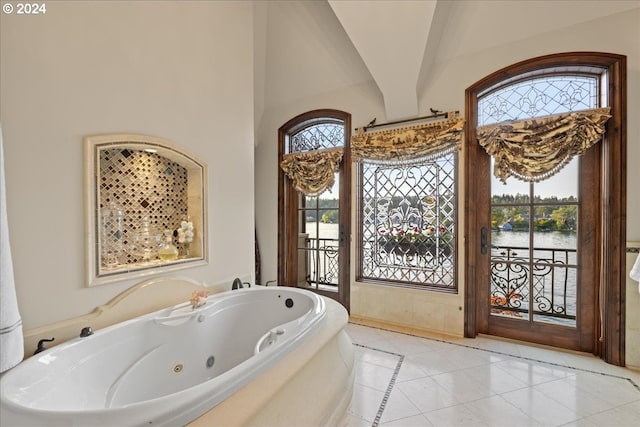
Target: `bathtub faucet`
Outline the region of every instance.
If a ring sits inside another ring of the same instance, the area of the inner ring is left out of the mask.
[[[37,344],[37,348],[34,353],[34,355],[35,355],[45,350],[46,350],[45,343],[46,342],[51,342],[55,340],[56,339],[52,337],[51,339],[43,339],[39,340]]]
[[[251,287],[251,283],[247,282],[243,282],[239,279],[241,278],[235,278],[232,284],[232,290],[240,289],[244,287],[245,284],[249,289]]]
[[[91,327],[89,326],[82,328],[80,335],[80,337],[87,337],[93,334],[94,333]]]

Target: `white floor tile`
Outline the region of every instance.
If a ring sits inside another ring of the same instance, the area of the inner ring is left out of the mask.
[[[587,419],[583,418],[581,419],[564,424],[560,427],[603,427],[603,426],[595,424]]]
[[[391,393],[387,402],[386,403],[380,422],[382,423],[395,421],[406,417],[420,415],[421,411],[398,389],[394,389]]]
[[[569,368],[541,363],[524,359],[513,359],[496,363],[495,366],[505,372],[530,386],[564,378],[571,375],[575,375],[576,371]]]
[[[465,407],[479,419],[493,427],[499,427],[526,426],[537,427],[541,425],[523,412],[514,406],[510,404],[500,396],[493,396],[465,404]]]
[[[461,368],[453,359],[449,358],[446,352],[438,351],[431,351],[427,352],[408,356],[404,360],[408,360],[418,365],[420,365],[427,375],[431,376],[443,373],[452,372],[461,369]]]
[[[412,361],[411,356],[404,357],[404,359],[400,370],[397,377],[396,382],[402,382],[422,378],[430,376],[423,368],[421,364],[416,362]]]
[[[640,392],[628,380],[620,378],[591,373],[579,373],[574,376],[567,378],[566,381],[578,390],[584,391],[594,395],[598,399],[608,403],[613,407],[636,401],[640,399]]]
[[[537,391],[532,388],[526,388],[510,392],[505,393],[500,396],[509,403],[519,409],[537,422],[546,426],[559,426],[582,418],[574,412],[541,392]]]
[[[423,415],[435,426],[449,427],[451,426],[470,427],[481,426],[485,427],[490,425],[479,417],[464,406],[456,406],[432,411]]]
[[[421,414],[413,416],[403,418],[396,420],[379,424],[385,427],[431,427],[434,425]]]
[[[380,391],[363,385],[355,384],[351,403],[347,410],[347,413],[354,416],[365,420],[372,423],[375,419],[384,396],[384,393]]]
[[[637,427],[640,422],[640,401],[630,403],[615,408],[586,418],[586,420],[596,426],[605,426],[628,427]]]
[[[359,417],[347,413],[345,416],[337,426],[338,427],[371,427],[372,423]]]
[[[575,412],[580,417],[584,417],[614,408],[620,404],[611,403],[601,398],[595,389],[590,390],[577,387],[575,383],[577,378],[574,376],[563,379],[557,380],[534,386],[533,389],[541,392],[552,399]],[[593,374],[582,374],[585,375],[595,375]]]
[[[485,398],[495,394],[487,385],[486,383],[477,382],[464,371],[455,371],[457,372],[445,373],[430,377],[455,398],[458,402],[463,403]]]
[[[536,427],[562,425],[566,427],[637,426],[640,419],[640,391],[630,380],[640,385],[640,373],[607,364],[593,356],[532,346],[480,336],[475,339],[425,339],[358,325],[349,324],[347,330],[353,342],[365,346],[355,346],[356,373],[353,399],[338,427],[349,427],[488,426],[494,427],[529,426]],[[393,384],[392,380],[400,359],[402,363]],[[387,390],[391,390],[387,401],[383,402]]]
[[[389,386],[390,381],[394,372],[394,369],[388,368],[363,361],[355,365],[355,383],[367,386],[385,392]]]
[[[459,346],[453,346],[444,353],[447,357],[461,369],[482,366],[507,360],[510,360],[510,358],[486,351],[473,349]]]
[[[362,354],[360,361],[369,363],[391,369],[395,369],[398,363],[400,357],[396,355],[387,353],[383,351],[379,351],[370,349],[366,349]]]
[[[415,380],[397,383],[396,387],[423,413],[452,406],[461,403],[452,395],[431,378],[426,377]]]
[[[479,367],[469,368],[459,371],[475,381],[483,385],[496,394],[501,394],[506,392],[528,387],[528,384],[511,375],[503,369],[498,368],[495,364],[492,364]]]

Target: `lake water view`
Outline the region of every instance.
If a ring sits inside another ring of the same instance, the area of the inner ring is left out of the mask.
[[[565,261],[569,264],[576,264],[577,233],[570,233],[554,231],[550,232],[533,232],[534,253],[535,261],[541,258],[559,261]],[[554,305],[561,301],[562,305],[566,304],[566,314],[576,316],[576,285],[577,281],[575,268],[569,268],[555,267],[555,274]],[[513,247],[520,248],[528,248],[530,236],[528,232],[512,231],[492,231],[491,236],[492,253],[494,258],[505,251],[497,248]],[[332,223],[324,223],[308,222],[305,226],[310,239],[317,237],[331,239],[338,239],[339,233],[339,225]],[[564,319],[558,320],[536,315],[537,320],[575,326],[575,320],[569,321]],[[551,274],[547,277],[540,277],[538,284],[545,282],[545,289],[550,289]],[[569,250],[557,252],[536,250],[543,249]],[[528,259],[522,249],[517,255]],[[564,282],[565,278],[567,287],[565,296],[564,293]],[[550,296],[550,291],[544,291]]]
[[[339,225],[336,223],[326,223],[306,222],[306,232],[309,236],[309,238],[314,238],[316,237],[332,239],[338,239],[339,235]]]
[[[550,232],[539,232],[534,234],[534,247],[566,249],[577,249],[577,233]],[[529,232],[493,231],[491,234],[491,241],[492,245],[500,247],[506,246],[511,247],[529,247]],[[338,239],[339,233],[339,228],[338,224],[332,223],[326,223],[306,222],[306,232],[310,238],[314,238],[319,235],[320,238]]]
[[[577,249],[577,233],[568,233],[553,231],[551,232],[537,232],[533,234],[534,243],[534,247],[539,248]],[[529,247],[529,232],[511,231],[492,231],[491,236],[491,245],[501,247]]]

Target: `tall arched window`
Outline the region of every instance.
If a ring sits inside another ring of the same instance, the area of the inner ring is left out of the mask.
[[[626,104],[625,56],[594,53],[567,53],[535,58],[497,71],[466,90],[467,119],[466,200],[468,246],[466,279],[465,334],[471,337],[480,332],[596,353],[611,363],[624,364],[623,302],[625,218],[625,124]]]
[[[349,310],[349,240],[350,218],[350,164],[349,160],[350,114],[335,110],[317,110],[305,113],[291,119],[279,129],[279,209],[278,280],[280,284],[304,288],[337,300]]]

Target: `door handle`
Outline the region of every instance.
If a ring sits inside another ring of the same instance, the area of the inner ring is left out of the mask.
[[[488,241],[487,228],[482,226],[481,230],[480,243],[481,254],[487,254],[488,246]]]
[[[339,226],[339,246],[342,247],[344,246],[345,242],[345,234],[344,227],[341,223]]]

